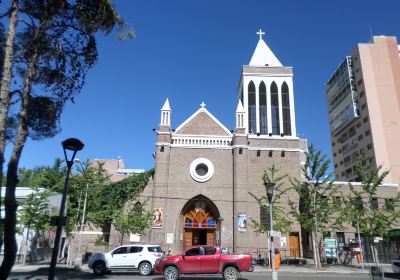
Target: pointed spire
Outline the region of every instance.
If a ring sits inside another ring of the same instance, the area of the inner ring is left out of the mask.
[[[160,109],[163,111],[171,111],[171,110],[168,98],[167,98],[162,108]]]
[[[240,99],[239,99],[236,111],[236,113],[243,113],[245,112],[244,108]]]
[[[169,127],[171,123],[171,110],[168,98],[167,98],[162,108],[161,109],[161,117],[160,126],[167,126]]]
[[[250,62],[249,65],[252,66],[277,66],[282,67],[282,65],[280,62],[265,42],[262,37],[265,33],[261,31],[261,28],[260,31],[256,33],[256,34],[260,36],[260,38],[257,45]]]

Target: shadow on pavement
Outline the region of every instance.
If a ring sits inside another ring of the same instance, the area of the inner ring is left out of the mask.
[[[87,272],[79,270],[75,270],[70,268],[56,268],[55,279],[61,279],[59,280],[70,279],[108,279],[107,275],[101,276],[94,276],[91,272]],[[23,271],[11,272],[11,273],[8,279],[11,280],[25,280],[29,279],[36,280],[43,280],[48,278],[49,268],[41,268],[31,271]]]
[[[400,279],[400,273],[384,273],[385,280],[386,278],[389,279]]]

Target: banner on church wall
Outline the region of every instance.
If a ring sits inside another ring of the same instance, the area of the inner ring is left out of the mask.
[[[163,208],[154,208],[153,210],[153,214],[152,227],[155,228],[162,228],[163,222]]]
[[[242,232],[246,232],[247,230],[247,215],[244,213],[238,213],[238,220],[237,218],[238,224],[238,231]]]

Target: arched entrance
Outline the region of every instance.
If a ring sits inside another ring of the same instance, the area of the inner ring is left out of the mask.
[[[212,201],[203,195],[199,195],[189,200],[183,208],[181,213],[183,217],[183,249],[185,250],[191,246],[202,245],[217,245],[217,240],[218,219],[220,216],[218,209]]]

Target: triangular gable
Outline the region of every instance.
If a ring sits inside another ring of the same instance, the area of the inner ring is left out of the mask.
[[[175,134],[200,135],[211,135],[228,136],[232,135],[230,131],[220,122],[205,108],[200,108],[191,116],[176,129]]]

